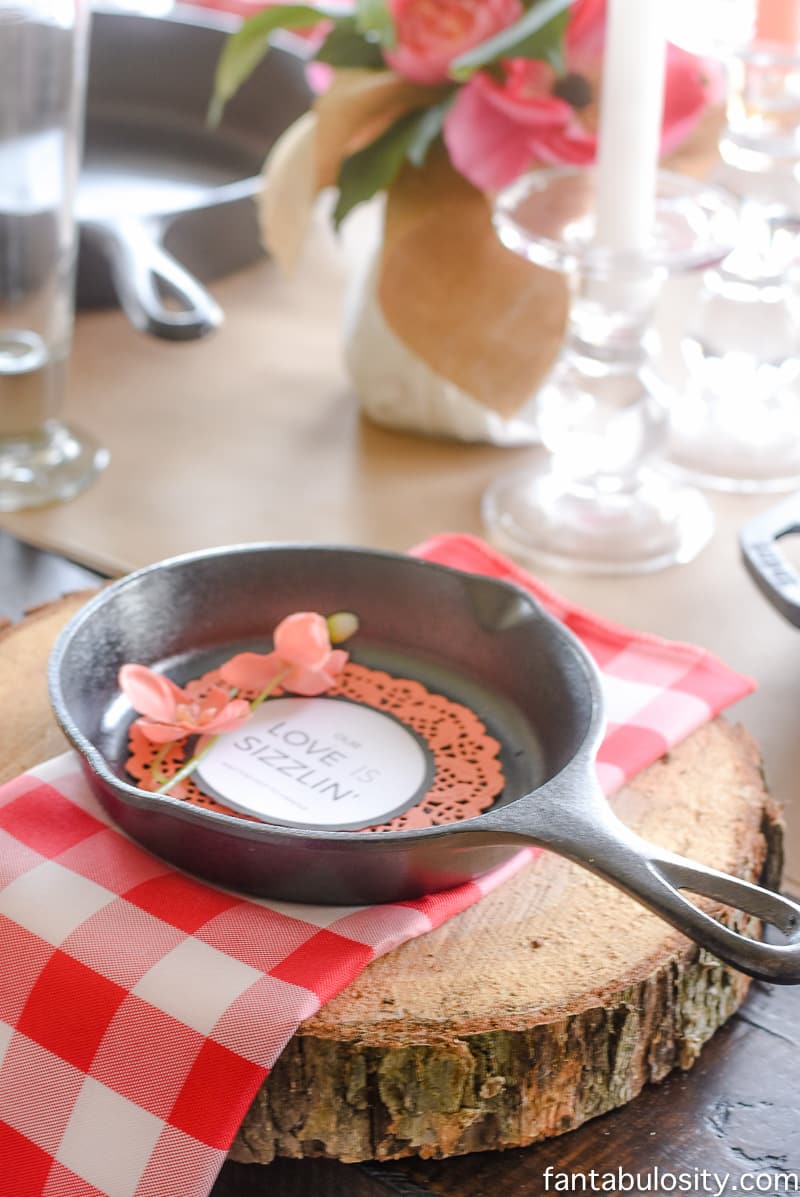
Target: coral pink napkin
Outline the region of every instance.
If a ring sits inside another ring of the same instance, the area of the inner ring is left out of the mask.
[[[415,901],[359,909],[306,906],[248,900],[193,880],[143,850],[116,830],[88,790],[74,755],[68,752],[0,788],[0,955],[0,1194],[18,1197],[202,1197],[210,1190],[241,1120],[269,1069],[299,1024],[356,977],[371,960],[461,912],[533,858],[535,850],[521,851],[509,865],[476,883]],[[599,762],[600,781],[609,792],[753,686],[700,648],[672,643],[618,628],[566,603],[500,555],[472,537],[440,536],[417,549],[420,556],[471,571],[507,578],[529,589],[580,637],[601,668],[611,719]]]

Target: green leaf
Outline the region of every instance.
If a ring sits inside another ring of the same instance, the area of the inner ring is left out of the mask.
[[[564,56],[564,37],[569,19],[569,11],[564,9],[549,20],[536,32],[525,38],[514,47],[508,56],[548,61],[558,70],[557,64],[561,64],[563,70]]]
[[[385,64],[379,43],[358,31],[356,19],[352,17],[345,17],[336,24],[314,56],[315,60],[336,67],[357,67],[373,69],[383,69]]]
[[[424,166],[429,149],[441,132],[446,117],[455,99],[455,91],[440,103],[424,110],[420,115],[408,145],[406,155],[409,161],[418,169]]]
[[[460,82],[467,81],[475,71],[500,58],[519,57],[547,59],[560,48],[569,15],[568,11],[571,0],[537,0],[518,21],[454,60],[449,68],[451,77]]]
[[[398,174],[405,160],[427,110],[415,110],[399,118],[375,141],[345,159],[339,172],[338,183],[339,194],[333,215],[334,224],[338,228],[353,208],[389,187]]]
[[[384,49],[392,49],[396,44],[396,33],[391,13],[385,0],[357,0],[355,18],[357,29],[375,41]]]
[[[226,103],[231,99],[267,53],[272,33],[276,30],[309,27],[324,19],[335,19],[341,16],[341,10],[322,4],[283,4],[273,6],[257,13],[246,20],[238,30],[227,39],[217,65],[214,82],[214,91],[209,112],[209,121],[213,126],[219,123]]]

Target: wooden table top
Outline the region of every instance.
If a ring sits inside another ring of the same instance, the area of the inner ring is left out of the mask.
[[[0,525],[19,536],[110,572],[120,572],[181,551],[246,540],[316,540],[403,549],[438,531],[457,530],[481,534],[479,497],[497,472],[519,466],[530,452],[434,442],[387,431],[362,421],[342,363],[340,327],[349,265],[368,242],[369,225],[355,223],[341,245],[320,225],[296,275],[286,280],[266,261],[212,287],[228,316],[222,330],[202,342],[170,344],[141,336],[116,311],[81,313],[77,322],[67,416],[93,431],[112,453],[110,469],[89,491],[68,504],[1,517]],[[435,1193],[456,1197],[506,1190],[528,1196],[545,1192],[546,1165],[583,1172],[621,1167],[634,1171],[704,1169],[729,1173],[733,1185],[746,1173],[800,1169],[796,1131],[800,1120],[795,1081],[799,1048],[790,1027],[797,1021],[797,992],[756,985],[747,1006],[713,1039],[694,1071],[647,1092],[628,1108],[533,1149],[438,1163],[410,1162],[375,1167],[284,1161],[265,1169],[226,1165],[214,1197],[342,1193],[350,1197],[407,1197]],[[789,819],[788,880],[800,886],[800,737],[797,733],[800,683],[800,636],[767,607],[740,565],[736,536],[740,526],[774,499],[713,496],[719,526],[713,542],[693,564],[631,579],[540,574],[565,595],[608,617],[648,631],[703,644],[758,680],[760,689],[734,712],[760,742],[772,791],[787,804]]]

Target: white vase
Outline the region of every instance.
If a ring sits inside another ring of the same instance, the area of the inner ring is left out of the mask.
[[[438,374],[395,334],[384,319],[377,297],[379,255],[375,254],[362,261],[354,277],[345,307],[344,336],[345,361],[364,414],[376,423],[391,428],[427,436],[506,446],[516,446],[538,443],[538,438],[532,423],[520,418],[506,419],[447,379]]]

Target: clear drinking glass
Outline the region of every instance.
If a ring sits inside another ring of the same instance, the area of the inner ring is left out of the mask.
[[[70,497],[85,487],[107,463],[107,452],[61,421],[67,365],[72,337],[77,236],[73,205],[81,155],[88,48],[89,0],[0,0],[0,510],[8,511]]]

